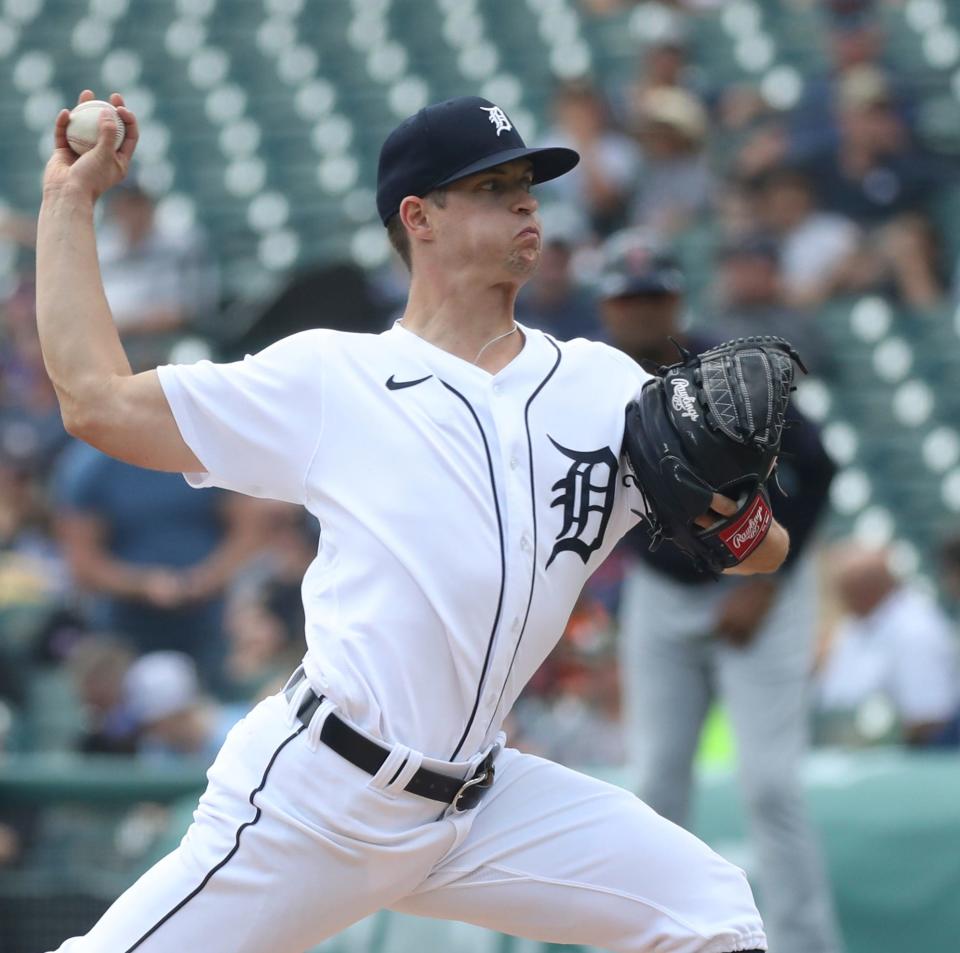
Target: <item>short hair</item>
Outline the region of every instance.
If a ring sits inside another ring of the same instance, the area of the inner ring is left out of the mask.
[[[412,261],[410,239],[398,211],[388,221],[386,225],[388,240],[404,263],[408,270],[412,272]],[[423,197],[439,207],[444,207],[446,203],[446,188],[442,187],[432,190]]]

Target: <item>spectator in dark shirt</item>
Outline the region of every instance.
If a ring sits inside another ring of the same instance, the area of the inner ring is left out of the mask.
[[[806,164],[817,187],[823,207],[865,224],[882,224],[900,213],[918,208],[936,185],[935,166],[914,147],[909,133],[894,108],[889,81],[884,73],[874,67],[862,66],[850,71],[840,80],[835,93],[839,125],[838,143],[813,154]]]
[[[839,139],[839,119],[836,107],[835,90],[849,73],[865,66],[885,70],[889,67],[886,38],[874,0],[834,0],[826,3],[825,51],[828,58],[828,71],[807,78],[802,97],[789,116],[787,145],[789,158],[795,162],[836,146]],[[910,126],[916,111],[914,97],[901,72],[892,90],[898,114]]]
[[[862,285],[889,282],[908,306],[927,309],[941,302],[944,290],[936,269],[937,249],[933,230],[924,205],[946,180],[946,166],[918,151],[894,105],[888,78],[874,67],[862,66],[848,72],[837,87],[840,140],[836,147],[823,150],[806,162],[806,170],[817,187],[820,203],[825,210],[843,215],[859,223],[866,231],[856,280]]]
[[[722,698],[736,737],[740,776],[759,862],[771,942],[787,953],[839,951],[826,876],[804,801],[798,772],[806,748],[809,677],[813,662],[817,585],[810,553],[814,525],[824,505],[834,469],[812,425],[793,409],[777,471],[789,497],[773,489],[773,511],[791,534],[791,554],[781,570],[770,576],[714,579],[695,570],[689,559],[667,541],[651,554],[645,532],[640,528],[625,539],[633,557],[626,571],[620,614],[621,673],[624,680],[628,748],[640,777],[640,795],[655,811],[680,824],[689,823],[691,771],[700,731],[714,697]],[[610,341],[638,361],[656,365],[676,362],[676,350],[668,334],[696,353],[718,341],[683,333],[679,323],[684,289],[675,263],[654,248],[625,246],[615,235],[608,244],[606,273],[600,287],[602,311]]]
[[[92,627],[127,637],[138,652],[173,649],[188,653],[196,662],[207,685],[218,686],[224,648],[223,625],[223,590],[233,575],[258,547],[262,532],[257,513],[257,502],[218,490],[195,494],[180,475],[140,469],[105,455],[78,441],[64,453],[55,478],[58,505],[57,528],[76,585],[93,598],[89,611]]]

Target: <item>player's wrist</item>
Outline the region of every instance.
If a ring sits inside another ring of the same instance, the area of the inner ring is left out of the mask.
[[[774,520],[764,538],[753,552],[741,563],[725,571],[727,574],[736,575],[764,574],[776,572],[784,562],[789,552],[789,534],[783,526]]]
[[[89,212],[92,218],[93,208],[97,197],[92,190],[72,180],[43,184],[42,198],[44,209],[48,211],[74,211]]]

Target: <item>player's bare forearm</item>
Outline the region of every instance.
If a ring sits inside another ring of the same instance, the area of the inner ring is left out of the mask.
[[[46,369],[56,390],[65,424],[69,430],[79,430],[94,407],[103,407],[113,378],[131,376],[131,369],[121,344],[102,287],[94,234],[92,198],[75,187],[65,186],[45,191],[38,223],[37,263],[37,314],[38,330]]]
[[[761,573],[771,573],[780,568],[786,558],[789,551],[789,534],[783,526],[774,520],[766,536],[753,552],[741,563],[733,567],[724,570],[724,574],[737,575],[749,575]]]
[[[204,469],[181,436],[155,371],[132,375],[102,286],[93,221],[93,207],[98,197],[124,178],[138,138],[137,118],[124,106],[122,96],[112,93],[113,119],[107,109],[100,114],[97,144],[81,156],[74,153],[67,141],[68,111],[63,109],[55,122],[53,151],[44,174],[43,199],[38,225],[37,260],[37,322],[44,362],[59,399],[64,423],[69,432],[114,457],[136,465],[160,470],[198,472]],[[126,135],[118,149],[116,144],[116,116],[124,123]],[[93,100],[93,92],[85,89],[80,96],[80,104]]]

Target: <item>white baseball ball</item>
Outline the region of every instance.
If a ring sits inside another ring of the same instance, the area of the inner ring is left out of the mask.
[[[93,148],[97,140],[99,117],[103,109],[109,109],[116,126],[116,134],[114,148],[118,149],[124,140],[125,126],[114,106],[107,101],[91,100],[79,104],[71,111],[67,131],[67,141],[74,152],[81,155]]]

